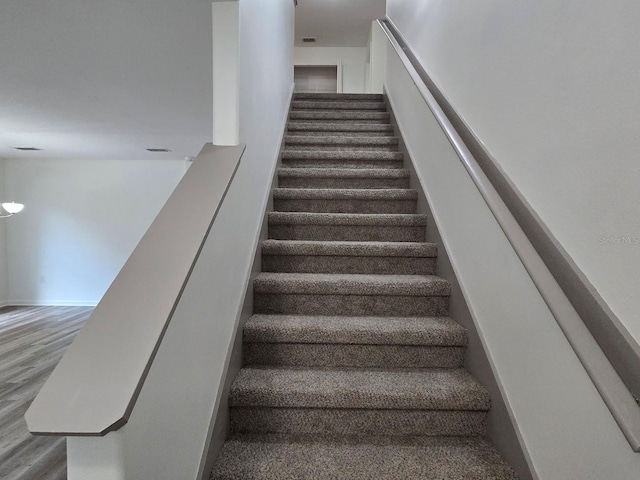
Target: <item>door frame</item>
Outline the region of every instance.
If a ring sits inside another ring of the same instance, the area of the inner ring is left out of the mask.
[[[294,69],[296,66],[307,67],[336,67],[337,77],[336,79],[337,81],[336,87],[337,93],[343,93],[343,66],[341,61],[334,61],[336,62],[331,62],[319,64],[314,62],[312,63],[298,62],[294,64]]]

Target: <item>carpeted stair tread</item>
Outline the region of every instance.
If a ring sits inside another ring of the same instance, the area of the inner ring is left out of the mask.
[[[308,367],[355,368],[397,368],[401,369],[414,368],[463,368],[465,347],[455,346],[380,345],[352,344],[339,344],[325,343],[321,344],[283,343],[248,343],[243,344],[243,365],[248,366]]]
[[[369,189],[390,188],[410,188],[410,171],[400,168],[367,168],[363,165],[358,168],[333,168],[329,166],[322,168],[314,168],[310,166],[299,168],[292,168],[289,166],[278,169],[279,186],[283,188],[365,188]],[[402,167],[399,161],[396,167]]]
[[[298,121],[288,122],[287,130],[287,134],[304,135],[304,134],[341,135],[351,135],[355,136],[365,134],[370,134],[383,136],[386,135],[393,135],[394,131],[392,125],[388,124],[362,123],[348,123],[342,122],[334,123],[328,122]]]
[[[430,275],[435,273],[437,246],[429,243],[413,242],[339,241],[297,240],[278,240],[273,239],[262,242],[262,271],[269,272],[328,273],[424,275]]]
[[[299,121],[306,121],[310,120],[321,121],[330,121],[334,123],[337,121],[347,121],[383,123],[387,124],[390,120],[390,113],[382,111],[358,110],[292,110],[289,115],[290,120]]]
[[[361,138],[384,137],[393,137],[393,130],[385,131],[324,131],[316,129],[311,130],[301,131],[292,130],[287,133],[288,136],[297,137],[297,136],[304,137],[320,137],[324,136],[339,137],[357,137]],[[373,125],[386,126],[383,124],[370,124]]]
[[[256,314],[251,317],[244,327],[243,337],[245,342],[286,343],[307,343],[312,344],[323,343],[377,345],[417,345],[464,346],[467,342],[466,329],[449,317],[370,317],[324,316],[265,315]]]
[[[346,136],[324,135],[314,135],[310,136],[302,135],[289,135],[285,137],[285,148],[289,149],[293,149],[304,146],[312,146],[318,149],[325,148],[345,148],[357,146],[365,146],[371,148],[393,146],[397,146],[399,142],[398,137],[390,136]]]
[[[334,110],[363,110],[386,111],[386,104],[382,101],[364,101],[360,100],[356,101],[343,101],[345,100],[336,101],[325,99],[294,99],[292,103],[292,111],[304,109],[319,110],[323,109]]]
[[[261,272],[253,282],[254,293],[262,294],[266,293],[285,294],[326,295],[366,295],[377,296],[384,295],[407,296],[448,296],[450,292],[450,284],[445,280],[439,277],[431,275],[377,275],[355,274],[323,274],[301,273],[283,273]]]
[[[379,242],[345,241],[317,241],[283,240],[268,239],[262,243],[262,255],[288,255],[351,256],[383,256],[406,257],[437,257],[437,244],[422,242]]]
[[[269,238],[285,240],[364,241],[405,242],[419,242],[425,240],[427,220],[427,216],[414,214],[378,214],[356,213],[320,213],[298,212],[269,212],[268,217]]]
[[[282,165],[287,168],[296,168],[300,169],[305,168],[322,169],[320,168],[341,169],[403,169],[403,160],[398,158],[384,158],[380,156],[373,158],[363,158],[362,155],[349,157],[345,156],[341,158],[337,157],[325,156],[295,155],[288,157],[283,155]],[[365,151],[357,151],[357,153],[368,153]]]
[[[403,169],[403,155],[401,152],[380,150],[345,150],[337,149],[331,150],[305,149],[284,149],[282,156],[283,165],[287,167],[304,168],[349,168],[354,169],[358,168],[369,169],[375,168],[384,169]]]
[[[427,222],[427,216],[418,214],[376,214],[354,213],[320,213],[298,212],[270,212],[268,215],[269,237],[273,239],[290,240],[363,241],[415,242],[424,241]]]
[[[289,212],[269,212],[268,217],[269,223],[274,225],[283,224],[322,225],[331,225],[354,226],[366,225],[371,226],[383,226],[385,225],[397,227],[404,226],[427,226],[427,216],[422,214],[361,214],[327,213]]]
[[[359,160],[363,161],[370,160],[402,160],[404,155],[400,152],[376,151],[369,151],[365,150],[359,151],[343,151],[321,150],[300,150],[288,149],[283,152],[283,160],[293,159],[300,160],[317,160],[321,159],[328,160]]]
[[[355,480],[516,480],[517,476],[488,441],[478,438],[450,437],[372,437],[322,436],[248,435],[233,435],[224,447],[211,475],[210,480],[296,480],[303,479],[326,480],[344,479]]]
[[[487,419],[487,411],[437,410],[339,409],[255,407],[231,407],[230,412],[230,434],[271,434],[304,435],[312,434],[320,436],[333,435],[351,436],[356,435],[394,436],[400,440],[409,436],[465,436],[476,437],[486,435]]]
[[[313,124],[306,124],[311,127],[305,130],[300,129],[298,130],[294,129],[287,132],[287,136],[294,138],[300,137],[303,138],[325,137],[340,138],[358,138],[364,140],[370,138],[394,138],[392,129],[369,130],[359,129],[348,130],[345,128],[340,128],[340,125],[347,126],[352,125],[348,123],[336,124],[334,129],[322,129],[323,122]],[[383,124],[376,124],[372,123],[368,126],[377,127],[389,127],[389,125]],[[327,124],[328,127],[334,124]],[[363,124],[365,127],[367,124]]]
[[[280,168],[278,172],[279,178],[409,178],[410,174],[409,170],[403,169],[360,169],[338,168]]]
[[[416,200],[418,197],[417,191],[410,189],[351,189],[309,188],[277,188],[273,190],[273,199],[313,199],[336,200]]]
[[[487,391],[464,369],[369,369],[347,368],[247,367],[242,369],[230,388],[230,406],[255,406],[287,408],[349,408],[457,410],[487,411],[491,405]]]
[[[375,286],[359,284],[346,289],[349,285],[328,282],[323,285],[305,285],[307,293],[297,292],[277,291],[278,285],[271,284],[266,287],[269,291],[260,292],[254,285],[254,313],[301,315],[327,315],[374,316],[448,316],[449,295],[434,290],[430,293],[417,294],[421,289],[416,287],[411,294],[402,294],[402,288],[380,285]],[[429,290],[429,285],[423,285],[423,290]],[[335,290],[338,293],[328,293]],[[281,286],[288,285],[282,282]]]
[[[397,151],[399,142],[398,138],[393,136],[385,136],[369,135],[365,136],[351,135],[289,135],[285,137],[285,150],[327,151],[334,151],[338,149],[342,151]]]
[[[384,96],[381,94],[366,94],[354,93],[350,94],[338,93],[324,93],[302,92],[296,92],[294,95],[294,100],[314,100],[337,101],[341,101],[345,100],[350,101],[371,101],[380,102],[384,100]]]

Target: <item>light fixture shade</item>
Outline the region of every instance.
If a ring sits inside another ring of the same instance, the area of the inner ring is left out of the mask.
[[[20,212],[23,210],[24,206],[23,204],[12,202],[1,203],[3,209],[9,213],[11,214],[15,214]]]

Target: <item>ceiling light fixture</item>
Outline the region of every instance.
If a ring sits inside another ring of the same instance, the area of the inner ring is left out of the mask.
[[[153,153],[171,152],[171,150],[164,148],[147,148],[146,150]]]
[[[2,210],[7,214],[0,213],[0,218],[6,218],[14,215],[15,214],[19,213],[24,209],[24,205],[19,203],[11,202],[5,202],[1,204]]]
[[[16,150],[25,151],[38,151],[42,150],[40,148],[32,147],[15,147]]]

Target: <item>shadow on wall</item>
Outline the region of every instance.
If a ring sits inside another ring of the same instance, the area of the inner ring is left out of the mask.
[[[11,194],[29,206],[20,215],[12,217],[7,229],[9,302],[19,304],[33,304],[94,305],[99,301],[185,172],[183,161],[172,160],[160,161],[37,160],[9,161],[7,169],[7,183],[11,188]]]
[[[30,279],[30,283],[35,284],[34,300],[38,303],[58,302],[62,299],[75,304],[96,304],[110,285],[124,262],[122,253],[106,229],[82,221],[57,208],[48,208],[43,222],[37,227],[38,235],[35,239],[39,248],[33,251],[33,275],[38,277]]]

